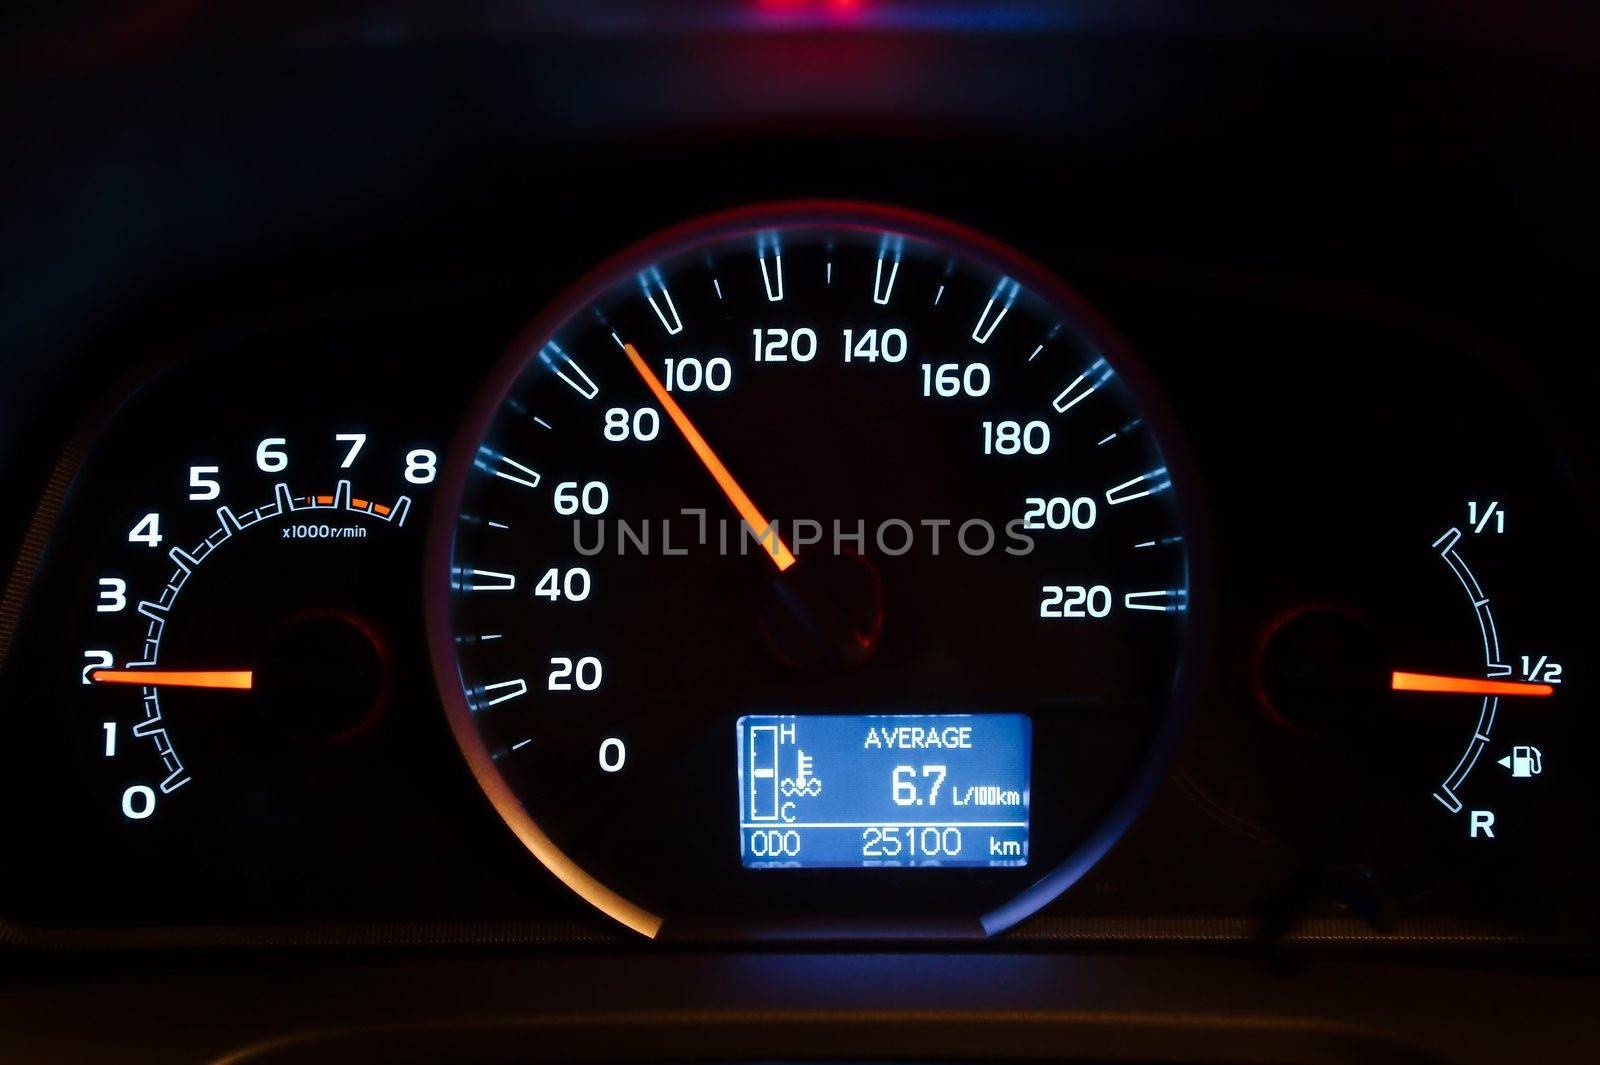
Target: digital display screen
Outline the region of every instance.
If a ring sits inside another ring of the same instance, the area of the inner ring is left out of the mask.
[[[741,859],[747,868],[867,867],[985,867],[1026,865],[1028,859],[1031,720],[1020,713],[973,715],[750,715],[738,719]]]

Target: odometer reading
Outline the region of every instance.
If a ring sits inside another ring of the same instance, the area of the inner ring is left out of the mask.
[[[1031,726],[1024,714],[978,715],[745,716],[738,721],[741,787],[740,823],[742,863],[749,868],[948,866],[1019,866],[1027,863]]]
[[[985,238],[929,218],[879,208],[835,204],[740,211],[670,232],[598,269],[527,330],[489,380],[445,465],[430,554],[430,642],[453,734],[497,811],[551,871],[604,911],[647,935],[981,934],[1015,922],[1082,874],[1133,814],[1173,743],[1192,604],[1181,453],[1135,361],[1081,301],[1048,273]]]

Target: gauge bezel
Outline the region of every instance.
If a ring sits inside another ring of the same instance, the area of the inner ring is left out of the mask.
[[[1185,441],[1164,397],[1128,343],[1079,295],[1049,269],[1015,249],[963,225],[900,207],[842,200],[803,200],[750,205],[696,218],[659,232],[605,259],[553,299],[511,343],[493,367],[467,411],[441,465],[425,554],[424,609],[433,673],[450,728],[471,773],[497,813],[527,849],[566,886],[607,916],[650,939],[662,938],[670,920],[622,896],[572,859],[547,835],[498,769],[472,718],[460,673],[450,615],[450,578],[458,514],[475,453],[531,358],[573,317],[644,268],[693,247],[773,229],[812,227],[898,235],[944,247],[1010,278],[1070,315],[1075,329],[1090,340],[1106,358],[1136,402],[1172,474],[1176,507],[1186,537],[1189,590],[1188,616],[1172,692],[1143,756],[1107,812],[1068,855],[1007,901],[980,915],[957,915],[936,925],[856,921],[843,913],[823,927],[814,922],[740,931],[739,938],[962,938],[995,935],[1033,914],[1081,878],[1125,832],[1163,777],[1181,738],[1208,654],[1211,611],[1210,542],[1199,483]]]

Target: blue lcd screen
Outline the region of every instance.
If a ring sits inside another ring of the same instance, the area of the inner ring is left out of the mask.
[[[741,861],[748,868],[862,867],[988,867],[1028,864],[1031,720],[1021,713],[972,715],[750,715],[738,719]]]

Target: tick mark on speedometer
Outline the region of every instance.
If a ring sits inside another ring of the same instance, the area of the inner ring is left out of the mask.
[[[516,576],[511,573],[475,568],[462,568],[457,570],[456,587],[460,590],[472,592],[483,591],[510,591],[516,588]]]
[[[1159,468],[1130,479],[1107,490],[1104,496],[1109,504],[1116,505],[1148,497],[1171,488],[1171,481],[1166,468]]]
[[[1104,358],[1099,358],[1081,373],[1058,394],[1052,402],[1052,408],[1058,413],[1066,413],[1100,388],[1113,377],[1113,371],[1108,367]]]
[[[769,302],[783,301],[784,295],[783,269],[781,248],[777,236],[772,233],[760,233],[757,237],[757,256],[766,296]],[[768,263],[769,252],[772,262],[770,273]]]
[[[640,288],[663,327],[669,335],[676,335],[684,329],[682,320],[658,268],[653,267],[639,274]]]
[[[551,340],[540,354],[541,361],[555,373],[557,377],[569,386],[586,400],[593,400],[599,391],[599,387],[582,367],[568,355],[559,344]]]
[[[526,680],[519,678],[485,685],[476,690],[480,701],[475,709],[485,709],[527,694],[528,688]],[[483,696],[490,696],[484,700]]]
[[[495,476],[526,488],[537,488],[541,480],[540,472],[506,455],[484,446],[479,448],[478,457],[474,464],[478,468]]]
[[[1020,291],[1019,283],[1008,278],[1002,277],[989,298],[971,333],[971,340],[984,345],[1010,310]],[[994,317],[990,319],[991,312],[995,312]],[[996,303],[1001,304],[996,311]]]

